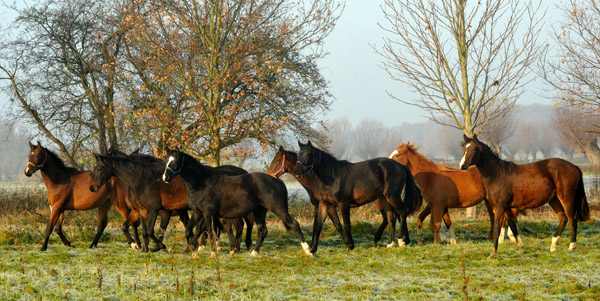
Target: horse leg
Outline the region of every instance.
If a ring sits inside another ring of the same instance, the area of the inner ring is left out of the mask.
[[[107,224],[107,218],[108,210],[110,209],[111,203],[109,202],[105,202],[107,203],[98,208],[98,215],[97,232],[93,241],[89,248],[91,249],[93,248],[97,248],[97,245],[102,234]]]
[[[377,231],[381,231],[382,232],[385,227],[390,226],[389,237],[388,244],[385,246],[389,248],[394,247],[395,243],[394,241],[395,237],[396,216],[392,208],[389,208],[392,210],[383,210],[382,213],[382,217],[385,216],[384,220]],[[401,231],[399,231],[398,236],[399,240],[401,237]],[[381,232],[380,235],[381,237]]]
[[[448,208],[444,208],[444,213],[442,217],[447,230],[442,239],[451,243],[452,244],[456,244],[456,236],[453,229],[452,222],[449,215],[448,210]],[[439,237],[442,237],[441,233]],[[441,229],[441,224],[440,227]]]
[[[159,210],[159,214],[161,218],[160,224],[156,236],[161,242],[164,240],[165,235],[172,213],[171,211],[167,210]]]
[[[57,233],[61,239],[64,245],[71,247],[73,247],[66,237],[63,232],[62,225],[64,215],[64,211],[63,213],[61,213],[56,226],[56,231]]]
[[[148,214],[146,222],[146,228],[148,235],[149,238],[153,240],[155,244],[155,248],[151,252],[156,252],[162,249],[166,249],[166,247],[155,235],[154,231],[154,227],[158,213],[158,210],[148,210]]]
[[[550,251],[552,252],[556,251],[556,246],[559,239],[566,225],[567,220],[567,216],[563,207],[558,198],[554,197],[549,203],[552,208],[558,216],[559,220],[558,226],[552,238],[552,242],[551,244]]]
[[[423,222],[431,212],[431,208],[429,204],[426,205],[426,206],[421,212],[418,216],[417,222],[418,222],[417,234],[418,236],[418,244],[421,245],[423,244],[423,234],[422,230]]]
[[[142,226],[142,232],[143,244],[141,248],[141,251],[144,252],[148,252],[149,248],[149,241],[147,225],[146,221],[143,217],[141,222]]]
[[[251,253],[251,256],[256,256],[260,250],[260,248],[268,232],[266,225],[266,220],[265,222],[266,217],[267,209],[259,205],[253,212],[253,213],[257,227],[257,232],[258,236],[257,243]]]
[[[203,214],[205,223],[205,228],[208,232],[209,240],[210,240],[212,249],[210,258],[216,256],[218,246],[216,244],[217,237],[216,237],[214,220],[212,219],[215,219],[213,210],[203,210]]]
[[[252,231],[254,223],[253,217],[252,215],[252,219],[250,219],[247,215],[244,219],[244,221],[246,225],[246,230],[245,243],[248,251],[250,249],[252,245],[252,239],[251,234],[252,236]]]
[[[275,206],[271,209],[273,213],[279,217],[287,227],[289,229],[295,232],[297,237],[299,240],[302,248],[307,255],[312,256],[314,252],[313,253],[309,245],[305,241],[303,233],[297,220],[290,215],[287,208],[287,203],[286,206]],[[320,207],[319,214],[319,216],[325,216],[324,211],[323,213]],[[322,227],[324,217],[321,221],[319,226]],[[324,203],[319,201],[319,205],[321,208],[321,203]],[[318,229],[319,234],[322,229]],[[315,252],[316,250],[316,243],[315,245]],[[318,239],[316,242],[318,243]]]
[[[141,243],[139,238],[138,227],[140,223],[140,220],[138,212],[134,210],[132,210],[126,215],[126,219],[122,226],[123,232],[127,239],[128,244],[131,248],[136,250],[140,249]],[[134,237],[132,238],[129,232],[129,228],[131,225]]]
[[[243,233],[244,223],[243,219],[238,218],[233,220],[233,227],[235,231],[234,241],[232,242],[231,243],[231,238],[230,236],[230,240],[231,248],[230,255],[232,255],[236,252],[239,252],[241,249],[241,238]]]
[[[343,229],[343,227],[340,221],[339,216],[337,212],[336,207],[331,205],[327,205],[327,216],[329,216],[334,226],[342,238],[344,243],[347,244],[349,243],[348,238],[345,233]]]
[[[197,242],[197,238],[194,234],[193,230],[196,225],[198,222],[199,217],[200,213],[195,210],[192,213],[192,214],[191,218],[185,228],[185,234],[188,245],[189,250],[193,253],[195,251]]]
[[[500,206],[496,206],[494,214],[495,214],[495,220],[493,232],[494,239],[493,240],[493,248],[492,252],[488,258],[490,258],[496,255],[497,253],[498,246],[498,242],[500,227],[502,227],[502,224],[505,213],[505,211],[504,207]]]
[[[44,252],[47,248],[49,238],[63,211],[58,207],[60,206],[56,206],[56,208],[51,208],[50,218],[45,232],[43,241],[42,246],[40,250]]]
[[[188,226],[187,225],[189,222],[190,218],[188,214],[187,210],[177,210],[177,214],[179,217],[181,222],[184,226],[184,228]]]
[[[523,244],[520,235],[516,222],[516,220],[511,210],[506,210],[505,219],[507,219],[509,228],[510,228],[516,239],[516,242],[519,249],[519,252],[522,252],[523,248]]]
[[[342,216],[343,222],[344,232],[345,232],[348,239],[348,244],[347,244],[349,249],[352,250],[354,249],[354,244],[351,233],[350,211],[350,208],[348,203],[344,202],[340,202],[339,205]]]
[[[333,207],[323,202],[319,201],[317,206],[315,208],[315,217],[313,227],[312,239],[310,247],[310,252],[314,254],[317,250],[320,236],[320,233],[330,207]],[[337,218],[337,211],[336,216]],[[339,223],[339,218],[338,221]]]
[[[488,240],[492,241],[493,237],[494,221],[494,211],[492,206],[488,200],[486,199],[485,198],[484,203],[488,211],[488,213],[490,221],[490,230],[488,236]]]

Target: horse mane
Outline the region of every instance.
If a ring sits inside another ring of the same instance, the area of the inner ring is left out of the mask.
[[[67,166],[66,165],[62,159],[55,153],[47,148],[43,146],[41,148],[45,151],[48,156],[54,161],[58,168],[63,170],[67,172],[76,173],[81,172],[81,171],[75,168]]]
[[[492,161],[496,162],[496,165],[501,168],[505,170],[511,170],[515,168],[516,164],[513,162],[501,159],[500,155],[493,150],[486,144],[480,140],[476,140],[481,146],[483,150],[482,155],[485,155],[491,157]],[[460,144],[465,146],[466,141]]]
[[[218,170],[213,167],[202,164],[201,162],[192,156],[188,154],[183,152],[179,152],[183,158],[183,163],[181,164],[186,164],[190,165],[191,169],[189,170],[192,170],[194,174],[202,176],[212,176],[210,175],[221,174]]]
[[[146,162],[140,162],[130,158],[126,158],[110,156],[103,156],[103,160],[107,162],[111,165],[118,165],[126,169],[133,174],[138,174],[144,176],[148,176],[152,177],[156,176],[157,172],[162,172],[165,166],[157,162],[152,163]]]
[[[324,151],[314,147],[312,147],[318,160],[318,166],[319,170],[323,172],[325,176],[338,177],[342,177],[346,175],[350,170],[352,163],[345,160],[338,160],[332,155]],[[317,164],[315,164],[314,168],[317,168]]]

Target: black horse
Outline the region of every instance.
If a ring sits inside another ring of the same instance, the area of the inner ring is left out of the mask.
[[[254,220],[252,214],[242,219],[222,219],[217,224],[219,230],[223,230],[229,237],[231,249],[231,254],[241,250],[241,238],[243,231],[244,223],[247,227],[245,242],[247,249],[250,249],[252,242],[251,236]],[[159,213],[161,217],[160,227],[158,231],[157,237],[162,241],[172,213],[177,213],[186,228],[189,220],[187,203],[187,199],[182,202],[186,205],[185,208],[177,210],[160,210]],[[165,163],[162,159],[149,155],[140,153],[136,150],[128,155],[116,149],[111,149],[106,153],[110,156],[125,158],[129,158],[138,162],[148,164],[158,163],[161,167],[160,171],[162,171],[162,167]],[[184,184],[181,186],[169,184],[159,181],[154,189],[159,192],[162,203],[172,203],[169,198],[177,198],[177,194],[186,198],[187,192],[180,193],[176,193],[172,190],[185,188]],[[219,171],[227,175],[238,175],[248,173],[244,169],[231,165],[224,165],[215,168]],[[193,235],[194,249],[198,247],[201,249],[205,246],[206,229],[202,229]],[[200,235],[202,235],[202,243],[198,246],[197,240]],[[236,232],[234,237],[233,231]]]
[[[351,235],[350,208],[366,204],[378,199],[392,205],[401,218],[401,235],[403,244],[409,244],[410,240],[406,223],[406,218],[420,208],[422,201],[421,191],[416,184],[409,169],[405,166],[387,158],[378,158],[357,163],[351,163],[347,161],[339,161],[329,154],[313,146],[310,141],[306,144],[298,143],[300,147],[295,173],[300,176],[310,172],[314,173],[320,182],[314,192],[318,196],[319,204],[318,216],[315,220],[311,252],[316,252],[320,233],[326,214],[331,206],[339,206],[342,215],[345,235],[341,236],[350,249],[354,249],[354,243]],[[391,235],[394,235],[395,229],[391,228]]]
[[[229,218],[238,218],[246,216],[252,211],[258,230],[258,241],[251,254],[257,255],[267,233],[266,222],[266,214],[269,210],[279,217],[287,228],[292,229],[296,234],[305,252],[310,255],[309,249],[298,223],[288,212],[288,198],[287,190],[283,182],[264,173],[253,173],[235,176],[227,176],[220,173],[214,168],[202,164],[194,158],[185,153],[177,151],[170,151],[163,175],[163,180],[168,183],[178,174],[184,179],[188,193],[188,203],[194,213],[185,233],[191,232],[196,216],[203,215],[205,220],[205,225],[210,234],[211,242],[216,242],[213,220],[218,217]]]

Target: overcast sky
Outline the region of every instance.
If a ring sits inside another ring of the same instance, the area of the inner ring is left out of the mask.
[[[393,80],[381,67],[384,59],[374,51],[373,46],[380,50],[383,44],[384,30],[379,27],[378,22],[387,27],[381,8],[384,0],[346,0],[345,9],[334,30],[326,40],[323,48],[330,54],[320,63],[323,75],[330,83],[330,92],[335,96],[330,112],[326,114],[325,119],[334,119],[346,116],[354,124],[367,117],[379,120],[389,126],[398,125],[404,122],[416,122],[425,121],[428,117],[428,113],[413,106],[407,105],[391,98],[386,92],[390,92],[407,100],[417,99],[417,95],[411,92],[405,84]],[[540,83],[532,83],[530,88],[517,103],[523,104],[540,103],[550,103],[541,96]],[[0,22],[4,23],[13,16],[4,11],[0,11]],[[554,12],[550,11],[547,16],[547,25],[552,23],[552,17],[560,17]],[[7,96],[0,93],[0,106],[5,106],[7,102]],[[551,0],[543,3],[551,7]]]
[[[387,33],[378,24],[389,27],[383,15],[381,7],[385,0],[354,0],[346,2],[345,9],[332,34],[327,38],[324,46],[329,55],[321,64],[324,76],[331,82],[331,92],[335,98],[331,110],[324,118],[333,119],[345,116],[355,125],[362,119],[367,117],[377,119],[389,126],[399,125],[405,122],[421,122],[429,118],[429,114],[421,109],[400,102],[390,97],[386,91],[410,101],[418,98],[417,94],[412,92],[404,83],[392,80],[385,70],[381,68],[384,59],[374,51],[373,46],[379,50],[383,45],[383,38]],[[543,98],[542,82],[532,82],[516,104],[531,104],[536,103],[551,104],[550,100]],[[542,32],[547,33],[551,29],[550,25],[557,21],[560,16],[553,5],[554,1],[544,1],[543,5],[549,9],[545,17],[547,27]]]

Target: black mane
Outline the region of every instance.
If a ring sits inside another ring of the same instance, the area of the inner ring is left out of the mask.
[[[108,166],[113,167],[117,165],[127,170],[132,174],[135,174],[147,177],[156,177],[158,173],[162,173],[165,167],[163,163],[156,162],[152,163],[142,162],[137,161],[130,158],[125,158],[110,156],[103,156],[103,160],[109,163]]]
[[[54,161],[58,168],[66,171],[67,172],[81,172],[81,171],[77,169],[72,167],[66,166],[63,160],[56,154],[52,151],[42,146],[41,148],[45,151],[48,156]]]
[[[509,171],[513,169],[517,165],[513,162],[501,159],[500,155],[498,154],[493,150],[486,144],[480,140],[476,140],[481,146],[483,150],[482,155],[486,155],[491,157],[494,162],[497,162],[497,166],[505,170]]]
[[[188,154],[183,152],[179,152],[179,153],[182,157],[182,161],[183,160],[181,164],[188,165],[191,167],[190,171],[196,175],[205,177],[221,173],[214,168],[203,164],[192,156]]]
[[[352,163],[345,160],[338,160],[332,155],[324,151],[314,147],[312,147],[315,152],[313,160],[316,160],[314,168],[322,172],[324,176],[339,177],[344,177],[350,170]]]

